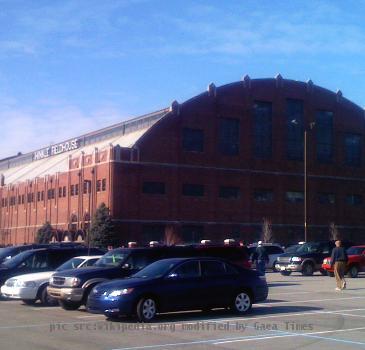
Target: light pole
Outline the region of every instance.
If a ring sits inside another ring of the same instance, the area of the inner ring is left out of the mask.
[[[315,122],[310,122],[308,130],[306,127],[304,130],[304,241],[307,242],[307,223],[308,219],[307,194],[308,190],[307,185],[307,156],[308,151],[307,146],[308,142],[307,141],[308,135],[308,131],[312,130],[315,126]]]

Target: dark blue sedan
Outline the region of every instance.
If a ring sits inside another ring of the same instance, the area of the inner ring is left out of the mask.
[[[151,321],[157,313],[164,312],[188,310],[208,310],[214,308],[229,308],[238,314],[246,314],[251,308],[252,304],[266,299],[268,294],[268,287],[265,279],[256,272],[239,267],[222,260],[211,258],[176,258],[157,261],[146,267],[131,277],[103,283],[94,287],[89,296],[87,306],[88,312],[101,313],[110,318],[115,318],[121,315],[136,315],[139,321],[144,322]]]

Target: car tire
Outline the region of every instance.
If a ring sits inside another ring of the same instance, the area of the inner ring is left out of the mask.
[[[280,271],[281,275],[286,276],[292,275],[290,274],[293,272],[289,271],[281,271],[281,273]]]
[[[239,293],[235,294],[234,298],[232,302],[232,310],[237,314],[245,314],[249,312],[251,310],[252,306],[252,297],[250,293],[246,290],[241,290]]]
[[[54,306],[58,305],[57,299],[51,297],[47,292],[47,286],[43,286],[39,293],[39,298],[41,302],[44,306]]]
[[[327,271],[327,276],[330,277],[334,277],[334,272]]]
[[[302,268],[302,275],[305,276],[312,276],[314,272],[314,267],[312,263],[308,262],[304,264]]]
[[[22,302],[26,305],[34,305],[36,303],[36,299],[22,299]]]
[[[64,310],[76,310],[83,304],[80,302],[75,302],[62,300],[58,300],[59,304]]]
[[[357,266],[356,265],[352,265],[351,267],[350,265],[349,271],[348,269],[347,276],[350,278],[356,278],[358,275],[359,270]]]
[[[154,298],[150,297],[144,297],[139,300],[137,304],[136,310],[136,314],[139,322],[148,322],[152,321],[155,317],[157,313],[157,304]]]

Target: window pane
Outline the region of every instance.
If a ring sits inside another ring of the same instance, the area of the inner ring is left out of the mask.
[[[287,101],[287,153],[288,159],[293,160],[303,160],[304,140],[303,115],[303,101],[299,100],[289,99]]]
[[[225,267],[223,263],[222,262],[214,261],[201,261],[202,273],[203,276],[215,276],[222,275],[226,274]]]
[[[350,194],[346,196],[346,203],[347,205],[356,206],[362,205],[363,201],[363,197],[360,195],[352,194]]]
[[[318,161],[326,163],[332,162],[333,154],[333,113],[329,111],[316,111],[316,124],[315,126],[317,138],[317,157]]]
[[[300,203],[304,202],[304,193],[302,192],[286,192],[286,201],[292,203]]]
[[[344,139],[345,147],[345,163],[346,165],[355,166],[360,166],[362,161],[361,156],[361,147],[362,149],[361,140],[361,136],[357,134],[353,134],[347,133],[349,134],[345,134],[345,141]]]
[[[195,152],[203,152],[204,148],[204,134],[203,130],[199,129],[185,128],[183,130],[183,149],[184,151]]]
[[[271,158],[272,154],[272,104],[268,102],[255,102],[254,107],[254,131],[253,129],[254,137],[254,156],[257,158],[262,158],[264,159]]]
[[[334,204],[335,202],[335,195],[332,193],[318,193],[318,199],[319,203],[324,204]]]
[[[236,199],[240,198],[240,188],[236,187],[226,186],[221,186],[219,189],[219,196],[220,198],[231,199]]]
[[[165,194],[165,184],[161,182],[144,182],[143,185],[142,192],[148,194]]]
[[[176,273],[178,277],[182,278],[186,278],[199,277],[200,275],[199,267],[199,263],[196,261],[191,261],[193,262],[189,262],[185,263],[176,269],[173,273]]]
[[[239,155],[239,128],[240,124],[238,119],[226,118],[221,118],[220,122],[219,133],[219,150],[221,154],[226,155]]]
[[[203,226],[193,225],[184,225],[182,228],[182,237],[183,243],[199,243],[203,238],[204,230]]]
[[[273,200],[273,192],[272,190],[258,189],[260,190],[255,190],[254,195],[254,197],[255,201],[260,202],[272,202]]]
[[[183,184],[182,193],[183,195],[188,196],[204,196],[204,187],[203,185],[195,184]]]

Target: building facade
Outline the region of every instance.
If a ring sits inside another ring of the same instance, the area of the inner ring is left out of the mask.
[[[121,245],[131,240],[143,243],[153,240],[164,241],[170,243],[199,241],[204,238],[219,241],[227,237],[252,241],[260,236],[263,220],[270,222],[275,240],[286,243],[304,240],[304,200],[306,196],[308,240],[329,238],[330,224],[335,224],[342,235],[355,241],[365,241],[364,196],[365,173],[364,152],[364,110],[342,96],[340,91],[335,93],[313,84],[283,79],[280,75],[273,79],[251,79],[247,76],[241,81],[219,87],[210,84],[207,91],[181,104],[173,102],[170,108],[147,115],[28,154],[0,161],[0,171],[2,175],[0,219],[1,242],[6,245],[33,241],[37,229],[47,220],[58,231],[54,238],[60,240],[80,240],[85,239],[91,216],[102,202],[108,206],[119,229]],[[304,188],[304,160],[306,160],[307,188]]]

